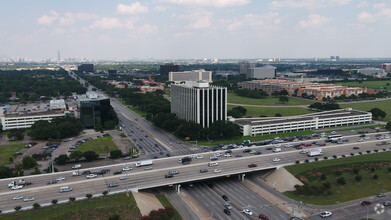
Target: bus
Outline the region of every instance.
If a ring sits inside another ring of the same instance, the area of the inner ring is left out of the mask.
[[[333,141],[338,140],[342,138],[342,135],[338,134],[334,135],[327,136],[329,137],[327,138]]]

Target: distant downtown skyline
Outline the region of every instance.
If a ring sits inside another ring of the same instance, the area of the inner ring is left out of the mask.
[[[102,0],[61,0],[57,1],[47,0],[28,1],[22,0],[6,0],[2,2],[3,10],[0,16],[0,57],[28,57],[34,59],[56,58],[59,50],[62,57],[112,60],[117,59],[191,59],[216,58],[220,59],[273,58],[304,58],[337,56],[344,57],[391,57],[389,39],[391,35],[391,2],[384,0],[215,0],[147,0],[143,1],[119,0],[106,1]]]

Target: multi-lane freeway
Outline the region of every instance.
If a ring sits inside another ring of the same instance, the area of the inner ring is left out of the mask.
[[[218,161],[218,166],[214,167],[208,167],[209,157],[212,153],[201,153],[198,155],[203,155],[204,159],[195,159],[188,165],[181,165],[177,160],[183,156],[178,156],[153,160],[153,170],[144,170],[144,167],[135,167],[130,163],[125,163],[88,169],[91,171],[99,171],[103,169],[110,169],[111,172],[103,176],[101,175],[92,179],[86,179],[86,176],[78,176],[72,177],[72,171],[54,173],[0,180],[0,195],[2,199],[0,202],[0,210],[7,210],[12,209],[17,205],[27,206],[35,202],[42,203],[48,203],[53,199],[66,200],[70,197],[84,197],[87,193],[94,194],[99,194],[106,190],[125,190],[130,189],[134,190],[165,186],[218,177],[239,174],[259,170],[268,169],[293,164],[299,159],[302,163],[306,159],[312,159],[304,154],[300,154],[298,150],[290,148],[283,148],[283,152],[275,153],[265,150],[269,146],[252,147],[264,153],[257,155],[240,152],[244,149],[237,149],[233,150],[233,154],[241,153],[242,157],[220,157]],[[345,144],[327,146],[322,148],[324,153],[322,157],[327,155],[330,159],[334,155],[345,155],[349,156],[354,151],[357,155],[359,151],[365,154],[367,149],[372,151],[376,149],[382,151],[383,148],[390,150],[390,145],[382,147],[375,145],[385,140],[376,140],[372,135],[371,139],[364,142],[354,142],[359,137],[355,136],[348,137],[351,141]],[[23,178],[33,184],[18,190],[11,190],[6,186],[13,180],[17,180]],[[26,202],[19,200],[14,201],[12,198],[18,195],[27,196],[32,196],[36,198],[36,201]],[[113,175],[113,171],[121,169],[128,166],[134,169],[119,175]],[[47,185],[47,182],[58,177],[64,177],[67,179],[52,185]],[[65,193],[60,193],[58,189],[62,186],[69,186],[73,188],[73,191]],[[180,172],[174,178],[168,178],[163,177],[171,170],[175,170]],[[108,183],[119,183],[119,186],[114,188],[107,188]],[[128,175],[129,180],[119,180],[120,176]],[[212,170],[216,168],[220,169],[221,173],[213,173]],[[200,169],[209,169],[208,173],[200,173]],[[257,164],[257,167],[249,168],[248,165],[252,163]],[[277,157],[281,159],[277,163],[272,160]],[[359,147],[359,150],[353,150],[352,147]]]

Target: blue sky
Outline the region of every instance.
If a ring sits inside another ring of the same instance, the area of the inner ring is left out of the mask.
[[[328,57],[335,54],[344,57],[391,57],[391,1],[387,0],[148,0],[142,1],[116,0],[2,0],[2,13],[0,13],[0,56],[42,58],[55,58],[60,50],[62,57],[98,59],[127,59],[228,58],[261,58],[274,57],[279,58]]]

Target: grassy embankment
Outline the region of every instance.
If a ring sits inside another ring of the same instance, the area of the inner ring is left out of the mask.
[[[77,150],[83,152],[91,150],[97,153],[98,154],[108,153],[109,152],[112,150],[118,150],[118,148],[112,140],[112,137],[110,136],[106,136],[108,137],[103,137],[99,138],[86,142],[82,144],[77,147]],[[105,149],[107,146],[108,151],[106,152]]]
[[[296,200],[311,204],[326,205],[338,203],[374,195],[378,193],[391,191],[391,173],[390,169],[391,165],[391,152],[382,152],[373,154],[344,158],[291,166],[285,168],[294,175],[306,185],[316,187],[320,194],[316,195],[303,195],[293,191],[283,193]],[[340,185],[336,180],[341,177],[345,178],[346,184]],[[326,182],[330,183],[330,189],[323,188]],[[358,174],[362,179],[359,181],[355,180]],[[377,175],[378,179],[374,178],[374,175]],[[380,151],[384,147],[379,147]],[[324,175],[323,179],[320,177]]]

